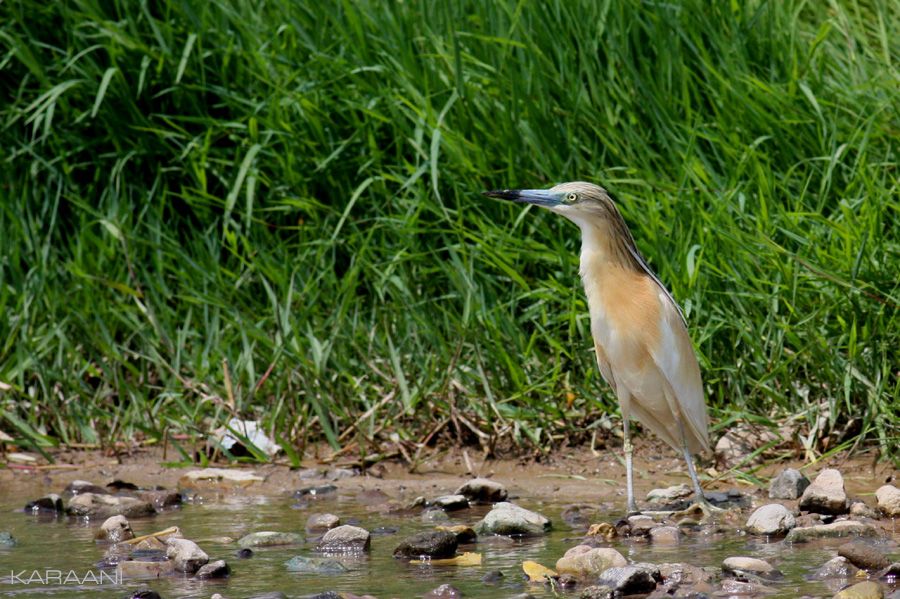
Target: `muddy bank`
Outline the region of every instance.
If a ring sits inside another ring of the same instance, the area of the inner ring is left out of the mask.
[[[476,451],[454,449],[437,452],[435,456],[423,460],[413,468],[399,461],[384,461],[364,470],[357,468],[354,461],[346,459],[328,460],[329,450],[322,448],[303,460],[303,469],[317,469],[338,487],[373,488],[390,479],[415,492],[447,487],[473,476],[494,477],[506,481],[512,491],[526,490],[531,495],[550,497],[557,494],[579,500],[618,502],[624,497],[625,472],[619,447],[593,452],[586,448],[571,448],[532,458],[482,459]],[[163,452],[158,448],[140,448],[111,458],[98,451],[61,451],[54,454],[57,464],[48,464],[39,458],[35,467],[9,461],[6,468],[0,467],[0,493],[13,490],[32,494],[66,485],[75,480],[140,480],[144,486],[174,487],[186,472],[197,469],[197,465],[164,465]],[[808,469],[814,472],[827,467],[841,469],[848,492],[855,494],[873,493],[875,488],[897,478],[897,472],[890,463],[876,461],[869,455],[850,457],[839,455],[811,466],[797,461],[771,463],[753,472],[753,476],[764,481],[784,468]],[[643,497],[652,489],[689,481],[683,460],[663,444],[642,440],[635,443],[635,489],[637,497]],[[285,464],[237,465],[218,463],[210,466],[252,470],[265,479],[244,489],[249,494],[274,495],[296,487],[299,474]],[[736,474],[716,473],[721,478],[703,484],[706,490],[740,489],[747,493],[766,493]],[[357,471],[363,476],[343,477],[341,471]]]

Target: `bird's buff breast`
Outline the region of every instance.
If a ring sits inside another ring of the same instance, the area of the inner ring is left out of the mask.
[[[590,312],[591,330],[594,341],[603,348],[612,368],[626,367],[642,369],[650,358],[650,352],[660,344],[660,302],[655,285],[650,278],[627,269],[605,266],[582,271],[582,278]]]

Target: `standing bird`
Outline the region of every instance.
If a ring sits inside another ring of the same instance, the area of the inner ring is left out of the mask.
[[[705,512],[719,511],[705,499],[693,465],[692,454],[709,448],[707,413],[699,367],[680,308],[643,259],[624,220],[607,191],[595,184],[570,181],[546,190],[502,190],[483,192],[490,197],[538,205],[566,217],[580,227],[582,236],[580,271],[590,311],[591,330],[600,372],[617,396],[623,419],[627,485],[627,509],[629,513],[637,512],[633,488],[632,453],[628,418],[634,417],[677,451],[683,451],[698,503]]]

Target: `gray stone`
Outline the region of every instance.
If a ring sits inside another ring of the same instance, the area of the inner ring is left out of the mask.
[[[446,511],[455,511],[469,508],[469,502],[465,495],[459,494],[452,495],[447,495],[438,497],[429,502],[431,506],[437,507]]]
[[[658,526],[650,530],[649,533],[650,538],[653,543],[659,545],[675,545],[679,543],[681,538],[681,534],[678,528],[674,526]]]
[[[127,560],[118,562],[116,568],[121,574],[123,578],[158,578],[172,574],[175,570],[173,561],[167,560]]]
[[[587,545],[579,545],[569,549],[556,563],[556,570],[561,574],[570,574],[579,578],[593,578],[612,567],[622,567],[627,565],[627,561],[623,555],[613,548],[593,548]]]
[[[886,515],[890,517],[900,516],[900,489],[892,485],[888,484],[880,487],[876,492],[877,507]]]
[[[785,535],[796,526],[796,521],[793,515],[787,508],[780,504],[768,504],[761,507],[754,511],[747,521],[746,526],[747,530],[753,534],[762,535]]]
[[[328,480],[335,481],[359,476],[360,472],[358,469],[336,468],[330,468],[325,474],[325,478]]]
[[[540,514],[506,502],[501,502],[494,505],[492,509],[474,528],[479,535],[489,534],[508,535],[543,535],[551,528],[551,521]]]
[[[477,535],[474,530],[474,529],[466,525],[456,525],[452,526],[437,526],[436,529],[440,531],[444,531],[449,532],[455,535],[458,544],[473,543],[477,541]]]
[[[121,515],[127,518],[144,517],[157,513],[150,503],[133,497],[88,493],[83,493],[72,498],[67,508],[67,512],[71,515],[88,519],[106,519],[116,515]]]
[[[201,579],[224,578],[229,576],[231,572],[230,568],[226,562],[220,559],[206,564],[197,570],[196,577]]]
[[[652,592],[661,578],[658,567],[651,564],[634,564],[625,566],[609,568],[602,573],[597,581],[600,585],[610,587],[620,595],[643,594]]]
[[[68,484],[63,491],[63,496],[70,497],[85,493],[100,494],[111,494],[109,489],[84,480],[75,480]]]
[[[309,497],[314,498],[335,493],[338,488],[334,485],[329,484],[327,485],[322,485],[306,487],[300,489],[294,492],[293,497],[298,498]]]
[[[579,595],[579,599],[613,599],[616,595],[615,591],[610,587],[603,585],[591,585],[583,589]]]
[[[104,521],[99,530],[96,537],[99,540],[103,540],[113,543],[117,543],[134,538],[133,530],[128,520],[123,515],[117,515],[111,517]]]
[[[853,501],[850,505],[849,512],[851,517],[856,518],[862,518],[875,520],[879,518],[879,514],[877,510],[869,506],[865,503],[861,501]]]
[[[424,594],[423,599],[457,599],[463,597],[462,593],[455,587],[449,584],[443,584],[438,587]]]
[[[798,543],[807,542],[813,539],[823,538],[860,537],[876,537],[880,535],[879,531],[872,525],[857,521],[843,520],[828,524],[816,525],[805,527],[798,527],[791,530],[785,538],[786,543]]]
[[[265,477],[248,470],[217,468],[205,468],[186,472],[179,481],[179,485],[183,487],[223,488],[246,487],[265,481]]]
[[[421,521],[428,523],[444,523],[449,522],[450,518],[445,510],[438,508],[431,508],[423,511],[421,515]]]
[[[250,533],[238,540],[238,545],[243,548],[277,546],[285,545],[302,544],[304,541],[304,536],[298,533],[273,531],[257,531],[259,532]]]
[[[835,594],[833,599],[883,599],[884,595],[884,591],[882,586],[876,582],[872,581],[865,581],[853,585]]]
[[[716,596],[737,597],[752,597],[773,594],[777,591],[762,584],[758,581],[750,581],[734,578],[727,578],[722,581],[720,592],[716,592]]]
[[[508,493],[506,489],[502,484],[492,480],[480,477],[471,480],[462,485],[455,493],[463,495],[471,502],[476,503],[493,503],[505,501],[508,497]]]
[[[809,487],[804,491],[799,503],[800,509],[821,514],[843,514],[848,512],[849,504],[841,473],[834,469],[825,469],[820,473]]]
[[[0,548],[11,548],[17,545],[16,539],[10,533],[6,531],[0,531]]]
[[[168,508],[176,507],[182,504],[182,497],[180,493],[176,491],[160,489],[156,490],[143,491],[139,493],[138,498],[151,504],[158,511],[162,511]]]
[[[684,563],[666,563],[658,565],[662,581],[655,591],[649,595],[647,599],[670,599],[674,598],[685,599],[708,599],[714,591],[712,583],[719,575],[721,571],[717,568],[702,568]]]
[[[302,480],[310,480],[314,479],[323,478],[322,473],[318,468],[307,468],[301,469],[298,473],[298,477]]]
[[[323,553],[360,553],[370,550],[371,534],[366,530],[357,526],[343,525],[334,528],[325,533],[315,551]]]
[[[194,573],[209,562],[209,556],[195,543],[187,539],[179,538],[169,538],[166,542],[167,547],[166,556],[171,560],[176,571],[192,574]]]
[[[857,567],[844,557],[838,556],[828,561],[815,571],[811,578],[818,580],[825,580],[837,578],[849,579],[855,576],[858,571]]]
[[[312,533],[324,532],[340,525],[341,521],[339,517],[333,514],[326,513],[324,514],[311,514],[307,520],[305,527],[306,531]]]
[[[886,568],[891,565],[891,560],[887,558],[884,554],[873,547],[859,542],[849,542],[843,544],[837,548],[838,555],[847,559],[854,565],[860,568],[868,570],[878,570]]]
[[[323,574],[327,574],[342,573],[347,571],[346,567],[338,561],[331,559],[320,558],[300,556],[296,556],[285,562],[288,571],[297,572]]]
[[[799,471],[792,468],[788,468],[781,471],[776,477],[771,480],[769,490],[769,498],[774,499],[789,499],[791,500],[799,498],[810,484],[809,479]]]
[[[687,485],[683,483],[678,485],[672,486],[665,488],[651,490],[647,495],[647,501],[656,504],[666,504],[678,501],[690,497],[693,493],[692,489]]]
[[[627,517],[628,530],[627,533],[630,536],[644,536],[649,535],[650,530],[658,526],[658,523],[650,517],[642,514]]]
[[[454,533],[446,531],[427,531],[415,535],[406,539],[395,548],[393,554],[394,558],[413,559],[420,559],[424,558],[435,559],[449,558],[455,555],[458,544],[457,538]]]
[[[742,577],[748,575],[756,576],[766,578],[777,578],[782,574],[766,561],[760,559],[740,556],[726,558],[722,564],[723,574],[734,577]]]

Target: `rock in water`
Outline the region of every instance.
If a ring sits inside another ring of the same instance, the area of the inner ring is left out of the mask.
[[[457,599],[463,597],[462,593],[456,588],[449,584],[444,584],[426,593],[423,597],[423,599]]]
[[[109,489],[84,480],[75,480],[68,484],[63,491],[63,495],[67,497],[72,497],[77,495],[86,493],[101,494],[111,494]]]
[[[474,543],[477,539],[477,535],[474,530],[474,529],[466,525],[456,525],[452,526],[438,526],[436,530],[449,532],[455,535],[458,544]]]
[[[427,531],[413,536],[403,541],[392,553],[395,558],[412,559],[429,558],[438,559],[454,557],[458,544],[456,534],[448,531]]]
[[[366,530],[359,527],[348,525],[343,525],[334,528],[325,533],[315,551],[323,553],[360,553],[370,550],[371,534]]]
[[[505,487],[500,483],[484,478],[476,478],[467,482],[457,489],[456,493],[464,496],[470,501],[474,503],[493,503],[505,501],[508,497],[508,493]]]
[[[102,524],[100,529],[97,534],[96,539],[101,540],[108,541],[112,543],[117,543],[134,538],[133,530],[129,522],[124,516],[117,515],[109,518]]]
[[[336,560],[320,558],[313,558],[302,556],[296,556],[285,562],[288,571],[321,574],[342,573],[347,571],[346,567]]]
[[[805,527],[798,527],[791,530],[785,538],[785,543],[798,543],[807,542],[812,539],[821,538],[835,538],[856,536],[865,537],[877,537],[880,533],[874,526],[862,522],[845,520],[835,522],[828,524],[816,525]]]
[[[824,514],[843,514],[848,512],[849,504],[841,473],[835,469],[825,469],[818,475],[813,483],[804,491],[799,504],[801,510]]]
[[[120,561],[116,567],[121,576],[125,578],[158,578],[171,575],[175,573],[173,562],[165,559],[158,559],[148,560],[140,559],[138,560],[132,560]]]
[[[156,592],[150,589],[140,589],[133,592],[128,595],[128,599],[161,599],[160,595]]]
[[[834,599],[882,599],[884,596],[883,588],[878,583],[871,581],[866,581],[851,586],[834,595]]]
[[[781,576],[780,572],[767,562],[758,558],[742,557],[730,557],[725,559],[722,565],[723,573],[735,577],[741,577],[748,574],[766,578],[777,578]]]
[[[761,507],[754,511],[747,522],[746,527],[749,532],[759,535],[785,535],[796,526],[796,521],[793,515],[787,508],[780,504],[768,504]]]
[[[583,589],[579,595],[579,599],[613,599],[617,596],[615,591],[610,587],[603,585],[591,585]]]
[[[323,514],[313,514],[308,517],[306,524],[306,531],[311,533],[324,532],[340,525],[341,522],[339,517],[329,513]]]
[[[430,501],[429,505],[448,511],[455,511],[469,508],[469,502],[466,496],[459,494],[455,494],[453,495],[447,495],[438,497]]]
[[[644,594],[652,592],[661,578],[658,568],[651,564],[635,564],[626,566],[609,568],[597,578],[600,585],[609,587],[616,591],[617,596],[621,595]]]
[[[885,568],[891,565],[891,560],[886,557],[883,553],[872,547],[859,542],[850,542],[837,547],[838,555],[847,559],[855,566],[868,570],[877,570]]]
[[[890,517],[895,517],[900,516],[900,489],[892,485],[882,485],[876,492],[877,507],[886,515]]]
[[[31,513],[62,513],[64,510],[63,502],[59,495],[54,494],[50,494],[39,499],[28,502],[25,507],[25,511]]]
[[[649,530],[649,536],[652,542],[657,545],[675,545],[679,543],[681,538],[681,534],[678,528],[674,526],[657,526]]]
[[[237,541],[238,545],[243,548],[276,546],[296,544],[302,544],[304,541],[304,537],[298,533],[271,531],[260,531],[248,534]]]
[[[811,577],[815,580],[826,580],[836,578],[843,578],[848,579],[856,575],[858,568],[845,558],[838,556],[830,560],[821,566]]]
[[[508,502],[502,502],[494,505],[493,509],[474,527],[479,535],[487,534],[510,535],[542,535],[551,529],[551,521],[539,513],[530,511]]]
[[[769,498],[774,499],[795,499],[799,498],[810,484],[809,479],[799,471],[792,468],[788,468],[781,471],[776,477],[771,480],[769,490]]]
[[[627,561],[623,555],[613,548],[593,548],[587,545],[578,545],[568,550],[556,563],[556,570],[561,574],[570,574],[578,578],[586,579],[598,576],[606,570],[613,567],[623,567],[627,565]]]
[[[166,556],[172,561],[176,571],[192,574],[196,572],[203,566],[209,562],[209,556],[195,543],[187,539],[179,538],[170,538],[166,541],[167,547]]]
[[[196,577],[201,579],[224,578],[229,576],[231,572],[230,568],[224,560],[216,560],[205,565],[198,569],[196,573]]]
[[[850,505],[849,511],[851,518],[866,518],[876,520],[880,518],[878,511],[861,501],[853,501]]]
[[[69,503],[67,511],[70,515],[91,519],[106,519],[115,515],[121,515],[128,518],[148,516],[155,514],[155,510],[149,502],[140,500],[132,497],[89,493],[84,493],[75,496]]]

